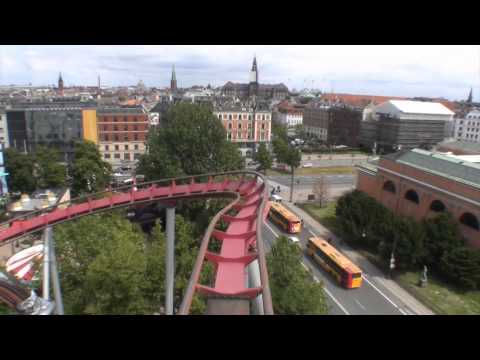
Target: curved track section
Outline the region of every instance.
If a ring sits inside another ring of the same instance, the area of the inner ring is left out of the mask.
[[[0,246],[16,240],[28,234],[42,230],[47,227],[88,215],[117,208],[152,202],[171,202],[177,199],[189,199],[215,197],[230,197],[234,200],[218,213],[211,222],[204,236],[188,288],[181,305],[180,314],[188,314],[194,293],[199,293],[208,297],[208,313],[214,314],[233,313],[249,313],[249,301],[262,294],[264,314],[273,314],[263,243],[261,236],[261,226],[267,212],[267,188],[264,176],[254,171],[236,171],[168,179],[128,186],[75,199],[70,202],[20,216],[0,225]],[[261,286],[253,288],[246,287],[246,271],[248,264],[258,259]],[[200,272],[206,260],[215,264],[215,284],[199,285]],[[16,298],[11,296],[11,288],[2,288],[6,284],[0,283],[0,298],[4,293],[10,305],[17,300],[26,300],[20,296]],[[211,237],[221,241],[220,253],[214,253],[207,250]],[[222,232],[214,228],[221,219],[228,224],[227,230]],[[17,287],[17,293],[26,295],[26,291],[22,291]],[[228,215],[233,209],[236,214]],[[243,306],[243,311],[237,310]]]

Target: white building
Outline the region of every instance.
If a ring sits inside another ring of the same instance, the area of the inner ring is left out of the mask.
[[[455,134],[454,136],[456,140],[461,140],[469,142],[480,142],[480,110],[473,110],[464,117],[466,118],[456,119],[455,124]]]
[[[3,144],[3,148],[8,148],[9,146],[9,141],[7,123],[6,114],[4,110],[0,108],[0,144]]]

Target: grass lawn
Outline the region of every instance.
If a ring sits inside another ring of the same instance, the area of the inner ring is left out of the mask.
[[[480,291],[475,291],[463,292],[451,285],[443,282],[433,276],[428,276],[428,284],[426,288],[421,288],[417,285],[419,278],[419,273],[408,272],[396,277],[396,281],[419,300],[432,309],[436,314],[451,315],[480,315]]]
[[[355,173],[355,168],[350,166],[343,166],[339,167],[320,167],[304,168],[300,168],[295,171],[295,175],[317,175],[340,174],[351,174]],[[272,169],[267,171],[267,175],[271,176],[290,175],[292,173],[285,171]]]
[[[316,220],[333,232],[338,235],[339,231],[339,225],[335,214],[336,202],[331,202],[326,206],[322,208],[317,204],[298,204],[299,208],[300,207]]]

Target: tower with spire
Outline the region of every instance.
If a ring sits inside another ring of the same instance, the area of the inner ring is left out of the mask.
[[[259,95],[258,94],[258,71],[257,67],[256,56],[254,56],[252,67],[250,73],[249,91],[249,95],[250,97]]]
[[[174,93],[177,91],[177,83],[175,71],[175,65],[173,65],[172,69],[172,73],[170,87],[171,92]]]
[[[472,103],[473,99],[473,90],[471,87],[470,91],[467,101],[467,103]]]
[[[61,72],[59,73],[58,86],[58,95],[63,97],[64,95],[64,83],[63,81]]]

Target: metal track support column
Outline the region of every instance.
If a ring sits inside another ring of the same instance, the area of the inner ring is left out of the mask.
[[[64,315],[63,301],[62,296],[60,283],[57,265],[55,249],[55,245],[53,235],[53,231],[51,227],[47,227],[45,231],[48,238],[49,238],[50,258],[50,268],[52,283],[53,291],[55,300],[56,310],[57,315]]]
[[[260,270],[258,260],[255,260],[249,264],[248,269],[249,287],[252,288],[257,287],[261,287]],[[259,294],[256,298],[252,300],[252,306],[254,315],[264,315],[263,302],[262,294]]]
[[[175,251],[175,207],[167,207],[166,210],[166,278],[166,290],[165,307],[166,315],[174,315],[174,287],[175,265],[175,261],[174,257]]]

